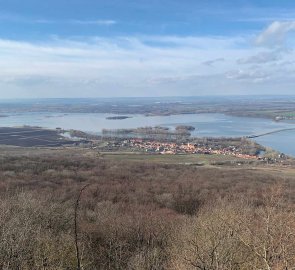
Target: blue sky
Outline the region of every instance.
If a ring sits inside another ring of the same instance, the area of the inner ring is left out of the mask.
[[[29,97],[88,97],[201,95],[294,94],[294,71],[295,56],[293,50],[295,43],[295,1],[235,0],[230,1],[166,0],[107,0],[52,0],[48,1],[32,0],[0,0],[0,93],[2,98]]]

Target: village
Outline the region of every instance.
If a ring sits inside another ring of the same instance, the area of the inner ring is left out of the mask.
[[[125,139],[125,140],[113,142],[109,142],[108,145],[109,149],[113,149],[115,147],[133,149],[140,150],[149,153],[161,154],[165,155],[188,154],[200,154],[211,155],[215,154],[220,155],[224,155],[237,157],[245,159],[256,159],[260,158],[256,155],[252,155],[243,153],[239,147],[235,146],[229,146],[221,148],[220,146],[215,147],[206,145],[201,143],[196,143],[190,142],[186,143],[168,142],[163,142],[151,140],[139,139]]]

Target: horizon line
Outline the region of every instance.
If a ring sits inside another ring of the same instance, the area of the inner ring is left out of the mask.
[[[206,97],[210,98],[217,97],[215,98],[222,97],[295,97],[295,94],[250,94],[252,95],[246,94],[236,94],[232,95],[188,95],[182,96],[178,95],[172,96],[119,96],[111,97],[113,96],[107,97],[108,96],[100,97],[21,97],[15,98],[11,97],[5,98],[0,98],[0,100],[42,100],[49,99],[53,100],[62,99],[132,99],[136,98],[140,99],[159,98],[206,98]]]

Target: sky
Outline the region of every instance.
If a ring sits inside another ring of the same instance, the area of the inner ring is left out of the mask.
[[[73,97],[134,97],[230,95],[286,95],[295,94],[295,1],[291,0],[156,0],[24,0],[0,0],[0,98],[50,98]]]

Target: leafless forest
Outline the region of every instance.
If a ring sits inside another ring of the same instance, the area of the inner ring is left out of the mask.
[[[0,211],[0,269],[77,269],[77,258],[75,240],[78,244],[81,269],[200,269],[204,270],[247,269],[295,269],[295,214],[294,177],[283,173],[260,169],[240,168],[241,169],[157,164],[139,162],[106,160],[102,158],[78,155],[63,155],[60,151],[59,155],[2,155],[0,165]],[[80,191],[86,184],[90,184],[82,193],[77,214],[77,240],[75,236],[74,216],[75,202]]]

